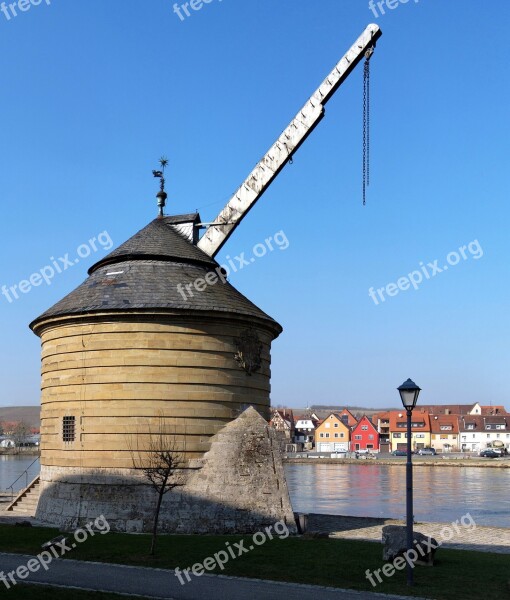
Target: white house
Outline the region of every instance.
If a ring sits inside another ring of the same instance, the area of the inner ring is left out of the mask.
[[[498,446],[502,444],[508,449],[510,449],[510,416],[496,415],[491,416],[469,415],[459,416],[459,427],[460,447],[461,451],[467,451],[478,452],[492,446]]]
[[[294,422],[294,443],[310,444],[310,448],[313,443],[314,439],[315,430],[316,426],[314,420],[310,417],[295,417]]]

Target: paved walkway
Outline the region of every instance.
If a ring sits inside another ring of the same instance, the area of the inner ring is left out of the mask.
[[[445,547],[459,549],[510,554],[510,529],[479,526],[473,527],[472,523],[465,519],[465,526],[459,523],[456,530],[450,523],[423,523],[415,524],[414,530],[433,537]],[[317,514],[309,514],[308,519],[308,532],[312,534],[317,532],[328,533],[331,538],[355,539],[381,542],[382,536],[382,526],[387,525],[405,525],[403,521],[362,517],[351,517]]]
[[[407,600],[408,597],[338,589],[307,585],[282,583],[260,580],[211,575],[203,575],[182,586],[172,570],[152,569],[81,561],[56,559],[49,566],[47,571],[43,570],[30,574],[29,578],[25,579],[25,583],[46,584],[56,586],[128,594],[156,599],[176,600],[279,600],[290,598],[294,600]],[[0,553],[0,571],[8,573],[27,563],[34,556]],[[5,585],[0,582],[0,590]]]

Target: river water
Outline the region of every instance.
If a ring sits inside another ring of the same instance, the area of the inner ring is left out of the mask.
[[[285,468],[293,509],[297,512],[310,512],[352,516],[363,516],[397,518],[405,518],[406,502],[406,475],[404,466],[338,464],[314,464],[286,464]],[[510,528],[510,469],[503,468],[449,467],[420,467],[413,469],[414,514],[417,521],[441,522],[452,522],[469,512],[478,525]]]
[[[0,491],[7,491],[7,489],[28,467],[28,478],[23,475],[19,481],[14,486],[14,491],[18,491],[26,486],[26,479],[30,483],[37,475],[40,469],[38,461],[29,468],[29,467],[37,458],[37,456],[9,455],[0,455]]]
[[[292,503],[294,511],[344,515],[395,518],[405,518],[405,470],[404,466],[339,464],[286,464],[285,468]],[[469,512],[477,524],[510,528],[510,469],[464,467],[423,467],[414,468],[414,513],[416,521],[452,522]],[[5,491],[13,482],[37,457],[31,456],[0,455],[0,491]],[[28,483],[36,476],[39,470],[38,461],[28,471]],[[25,486],[25,475],[15,485],[15,492]]]

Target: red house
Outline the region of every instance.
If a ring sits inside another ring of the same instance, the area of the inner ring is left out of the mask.
[[[379,434],[376,428],[367,416],[363,416],[357,424],[353,427],[351,435],[351,451],[357,451],[364,452],[368,451],[373,452],[379,452]]]

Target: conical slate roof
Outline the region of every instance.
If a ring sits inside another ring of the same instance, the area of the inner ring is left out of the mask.
[[[278,336],[282,329],[280,325],[251,302],[226,281],[218,263],[192,243],[174,227],[176,220],[173,216],[156,219],[89,269],[89,277],[76,289],[33,321],[30,325],[31,329],[37,328],[37,324],[49,318],[109,312],[150,311],[173,310],[227,313],[264,320]],[[209,274],[210,282],[199,285],[200,291],[195,287],[196,280],[203,280]]]
[[[110,265],[128,260],[154,260],[183,261],[192,264],[217,267],[218,263],[208,255],[192,244],[172,227],[177,219],[173,217],[156,218],[140,231],[89,269],[89,275],[104,265]],[[184,215],[191,221],[195,215]]]

